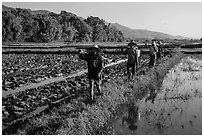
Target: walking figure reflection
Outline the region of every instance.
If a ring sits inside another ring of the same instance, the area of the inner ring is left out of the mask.
[[[124,117],[122,121],[122,123],[123,125],[125,121],[126,122],[129,124],[128,128],[132,131],[133,131],[137,130],[138,126],[136,124],[139,119],[140,119],[140,115],[138,110],[139,110],[138,106],[135,106],[135,105],[133,102],[128,109],[128,117]]]

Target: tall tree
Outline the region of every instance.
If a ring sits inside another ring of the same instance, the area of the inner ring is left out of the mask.
[[[58,14],[51,12],[48,14],[39,14],[34,13],[30,10],[17,8],[18,9],[14,9],[2,12],[2,41],[34,42],[40,42],[63,41],[92,41],[96,42],[97,41],[101,42],[112,41],[123,41],[123,34],[119,31],[115,29],[110,27],[110,24],[106,24],[105,20],[98,18],[100,17],[95,17],[91,16],[86,19],[79,17],[74,14],[64,11]]]

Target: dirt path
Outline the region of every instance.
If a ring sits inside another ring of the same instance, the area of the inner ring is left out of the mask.
[[[140,97],[135,103],[128,105],[119,116],[115,117],[112,122],[113,123],[109,126],[113,128],[112,134],[146,134],[144,135],[153,134],[182,134],[202,134],[202,61],[196,58],[188,57],[182,60],[177,66],[170,70],[164,79],[160,90],[156,91],[152,91],[149,95],[147,94]]]

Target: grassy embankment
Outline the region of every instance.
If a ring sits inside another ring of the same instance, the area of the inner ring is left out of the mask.
[[[54,108],[47,113],[37,117],[31,119],[24,125],[18,130],[17,134],[79,134],[109,134],[106,125],[109,119],[117,114],[121,108],[125,104],[129,104],[140,96],[160,87],[162,83],[163,79],[168,71],[170,69],[180,61],[185,55],[181,53],[175,53],[170,58],[166,57],[162,60],[160,64],[149,70],[147,67],[142,68],[138,73],[138,76],[133,79],[135,80],[127,81],[126,76],[115,80],[111,82],[108,82],[103,85],[102,90],[104,94],[102,97],[98,97],[95,104],[86,104],[82,101],[84,97],[80,97],[72,100],[68,103],[63,105],[58,108]]]

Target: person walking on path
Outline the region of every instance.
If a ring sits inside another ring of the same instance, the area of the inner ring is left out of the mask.
[[[132,39],[130,43],[129,42],[127,49],[124,51],[125,52],[123,53],[128,55],[127,67],[127,71],[128,77],[129,79],[134,77],[135,73],[135,68],[137,71],[138,67],[138,60],[137,49],[137,45]],[[132,70],[132,74],[131,74],[129,69],[131,68]]]
[[[155,65],[155,61],[157,57],[158,47],[156,46],[156,42],[154,41],[152,41],[152,44],[151,44],[149,49],[150,53],[149,52],[150,58],[149,66],[150,68],[153,67]]]
[[[91,46],[93,47],[88,48],[87,52],[81,52],[80,50],[79,57],[79,58],[86,61],[88,65],[88,76],[90,88],[89,90],[91,101],[92,103],[94,100],[94,84],[95,84],[98,91],[98,95],[102,95],[101,88],[102,75],[101,75],[104,65],[104,60],[108,60],[109,62],[112,61],[102,56],[102,50],[96,45]]]

